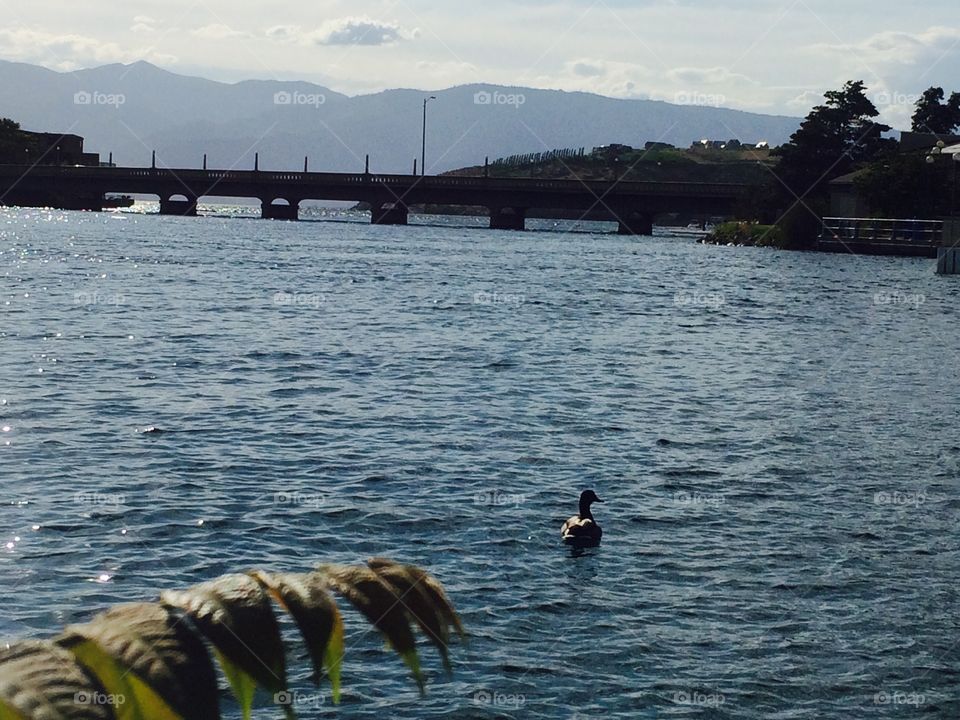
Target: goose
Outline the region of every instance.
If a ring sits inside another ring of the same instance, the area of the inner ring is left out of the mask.
[[[561,533],[564,543],[580,547],[594,547],[599,545],[602,537],[602,530],[593,517],[590,507],[594,502],[603,502],[593,490],[586,490],[581,493],[579,504],[579,513],[568,519],[561,528]]]

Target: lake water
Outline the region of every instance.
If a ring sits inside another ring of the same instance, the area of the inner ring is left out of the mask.
[[[0,638],[45,636],[118,602],[151,599],[161,590],[252,567],[304,570],[321,561],[359,562],[379,554],[423,565],[444,581],[472,636],[469,646],[454,646],[455,676],[447,681],[432,650],[423,650],[431,682],[422,702],[403,667],[351,612],[343,705],[335,711],[322,695],[301,716],[360,718],[722,718],[957,717],[960,712],[960,395],[957,391],[960,304],[958,280],[935,276],[931,261],[806,254],[698,245],[691,237],[633,238],[536,224],[543,232],[494,232],[471,220],[420,219],[422,227],[371,227],[351,213],[334,213],[342,222],[270,222],[225,216],[187,219],[143,215],[4,210],[0,216],[0,578]],[[577,556],[558,544],[559,527],[587,486],[607,501],[594,511],[605,532],[603,547]],[[291,674],[306,695],[307,664],[292,632]],[[264,697],[259,717],[279,716]],[[237,717],[236,706],[224,695],[226,717]]]

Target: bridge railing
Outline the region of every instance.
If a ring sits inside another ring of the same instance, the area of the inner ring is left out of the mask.
[[[724,183],[626,181],[598,181],[442,176],[417,176],[392,174],[291,172],[250,170],[222,170],[64,166],[28,166],[0,165],[0,177],[29,176],[40,178],[67,177],[92,180],[165,178],[176,182],[212,185],[225,182],[306,185],[311,186],[336,185],[359,186],[382,185],[406,190],[417,185],[423,189],[440,188],[563,192],[570,193],[590,192],[598,196],[634,194],[704,196],[731,198],[739,197],[749,190],[748,185]]]
[[[943,232],[943,221],[906,219],[848,218],[824,217],[822,223],[822,227],[819,239],[821,243],[868,243],[878,245],[902,245],[937,246],[941,243]]]

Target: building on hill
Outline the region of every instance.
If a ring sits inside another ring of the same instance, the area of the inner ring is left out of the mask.
[[[663,142],[651,141],[645,142],[644,150],[648,151],[655,150],[662,150],[675,149],[675,146],[669,143]]]
[[[726,141],[718,140],[702,139],[694,142],[691,146],[690,150],[723,150],[726,146]]]
[[[25,160],[28,164],[37,163],[43,164],[66,165],[100,166],[100,154],[84,152],[84,138],[78,135],[27,131],[21,131],[26,140],[24,151]]]
[[[594,147],[591,154],[608,159],[614,159],[624,154],[630,153],[635,151],[634,147],[624,144],[613,143],[611,144]]]
[[[900,142],[900,151],[904,152],[925,151],[930,150],[936,146],[938,142],[943,142],[945,146],[949,146],[960,144],[960,135],[950,134],[936,134],[905,131],[901,133]]]

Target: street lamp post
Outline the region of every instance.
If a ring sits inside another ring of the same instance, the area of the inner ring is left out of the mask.
[[[939,140],[933,148],[928,152],[926,159],[927,164],[933,166],[944,153],[946,145],[943,140]],[[951,217],[954,213],[956,189],[956,163],[951,163],[953,166],[953,172],[951,186],[950,209],[949,207]],[[957,156],[953,155],[953,160],[958,160]]]
[[[426,135],[427,113],[427,105],[430,100],[437,100],[436,96],[431,96],[423,100],[423,112],[422,135],[422,143],[421,166],[420,172],[421,176],[425,176],[426,164],[425,158],[426,146]]]
[[[957,206],[956,202],[957,188],[957,172],[958,164],[960,164],[960,153],[952,153],[952,178],[951,201],[951,217],[955,216]]]

